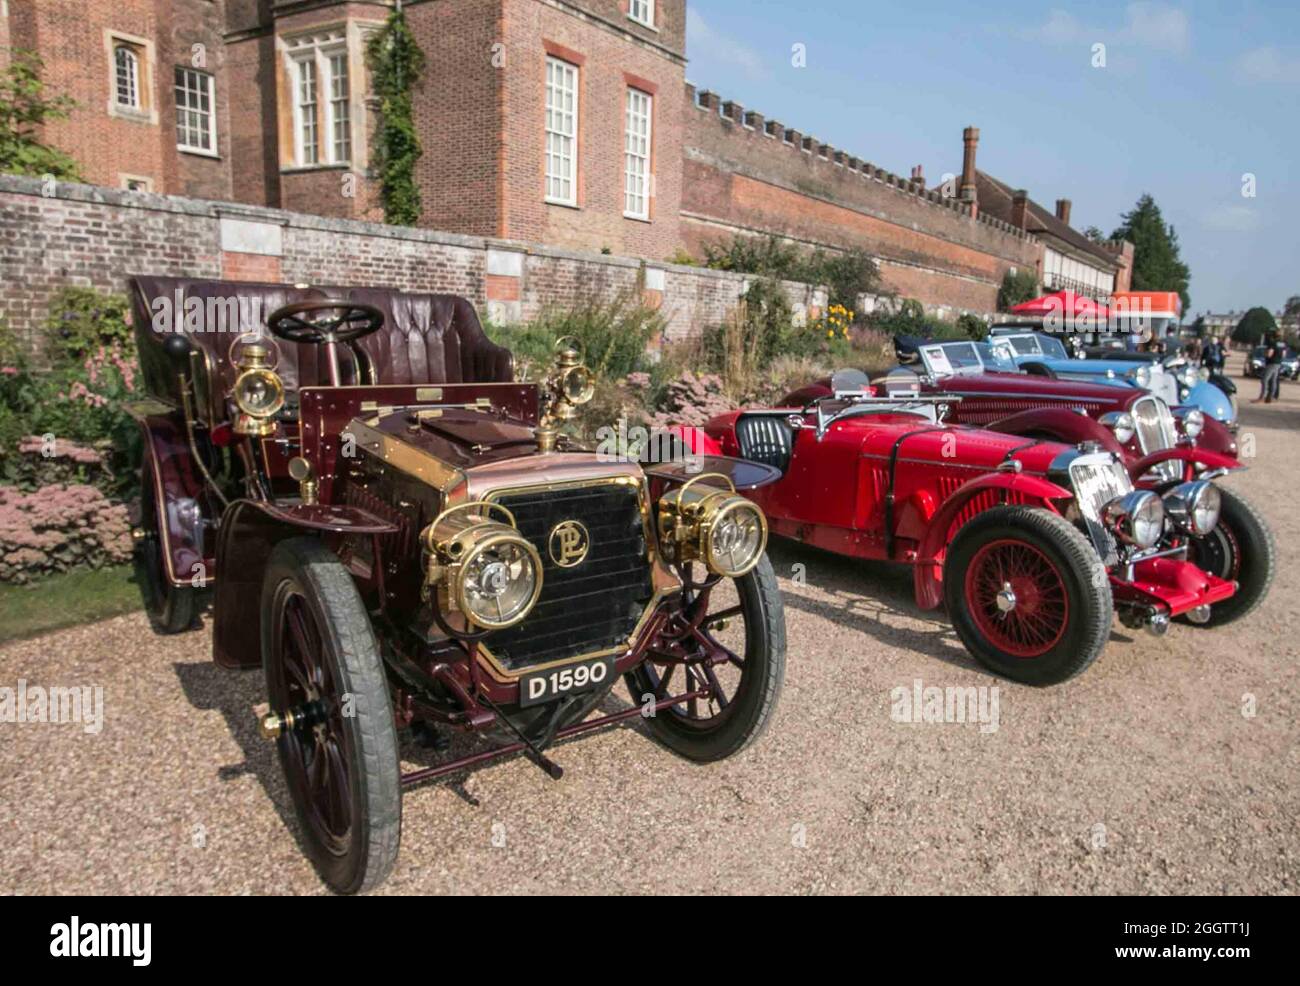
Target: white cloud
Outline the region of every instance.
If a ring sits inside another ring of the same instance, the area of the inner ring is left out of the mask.
[[[1123,24],[1114,26],[1086,25],[1063,9],[1052,9],[1042,24],[1021,34],[1028,39],[1054,45],[1059,45],[1101,42],[1135,48],[1144,48],[1184,55],[1190,48],[1190,23],[1184,11],[1168,4],[1142,0],[1126,6]]]
[[[1272,83],[1300,83],[1300,50],[1279,48],[1271,45],[1250,49],[1238,58],[1236,67],[1240,75],[1250,81]]]
[[[1261,225],[1260,216],[1257,210],[1247,205],[1225,205],[1212,208],[1201,216],[1201,224],[1211,231],[1229,233],[1242,233],[1253,232],[1259,229]]]
[[[713,29],[692,6],[687,13],[687,37],[692,59],[699,59],[704,52],[711,58],[739,69],[746,76],[757,79],[765,74],[764,60],[757,52],[732,38]]]
[[[1126,23],[1122,33],[1126,41],[1132,44],[1154,48],[1179,54],[1186,53],[1190,48],[1190,26],[1186,14],[1179,8],[1156,2],[1135,2],[1126,7]]]

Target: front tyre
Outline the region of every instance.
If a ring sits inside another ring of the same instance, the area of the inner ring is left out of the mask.
[[[712,762],[735,755],[755,741],[765,729],[776,706],[784,679],[786,640],[782,597],[769,559],[765,554],[755,568],[739,579],[722,579],[706,590],[684,589],[682,610],[660,638],[674,638],[659,655],[653,655],[624,677],[634,702],[644,708],[654,701],[701,692],[706,694],[659,710],[645,720],[658,740],[678,754],[696,762]],[[698,577],[703,574],[701,565],[688,565],[686,571]],[[670,651],[674,660],[664,658]]]
[[[390,695],[369,616],[351,577],[335,555],[313,537],[284,540],[272,552],[262,584],[262,654],[271,712],[296,723],[283,729],[276,743],[302,832],[304,845],[325,884],[340,894],[370,890],[385,879],[395,863],[400,839],[401,802],[397,741]]]
[[[1276,567],[1276,547],[1272,532],[1256,508],[1238,493],[1219,486],[1221,505],[1219,521],[1214,530],[1204,537],[1191,539],[1189,559],[1204,571],[1223,579],[1238,581],[1238,590],[1231,598],[1212,606],[1209,621],[1200,625],[1217,626],[1237,620],[1252,611],[1266,596],[1273,580]]]
[[[1074,526],[1055,513],[1025,506],[1001,506],[982,512],[960,529],[948,550],[944,565],[945,604],[960,638],[975,659],[994,672],[1017,681],[1040,686],[1059,683],[1083,671],[1099,655],[1108,638],[1113,619],[1113,603],[1106,570],[1092,545]]]

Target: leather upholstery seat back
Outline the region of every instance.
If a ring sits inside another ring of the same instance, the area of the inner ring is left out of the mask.
[[[462,296],[403,292],[395,289],[330,286],[299,287],[288,285],[140,275],[129,280],[134,325],[146,387],[152,395],[174,402],[177,398],[176,369],[161,348],[168,331],[182,331],[203,353],[209,365],[209,386],[218,399],[233,384],[234,372],[227,359],[230,345],[241,331],[271,336],[265,319],[282,305],[314,298],[341,298],[373,305],[385,315],[382,329],[357,343],[371,362],[377,384],[430,384],[468,382],[508,382],[514,378],[511,352],[489,341],[471,303]],[[288,390],[329,383],[323,348],[309,344],[295,344],[276,339],[282,357],[278,371]],[[339,347],[340,374],[343,384],[370,382],[364,364],[346,347]]]
[[[793,449],[794,431],[782,414],[745,414],[737,419],[735,426],[737,441],[743,458],[775,467],[784,474],[788,467]]]

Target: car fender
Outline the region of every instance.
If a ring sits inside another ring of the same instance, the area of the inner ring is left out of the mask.
[[[1201,447],[1178,446],[1173,448],[1159,450],[1130,463],[1127,468],[1131,478],[1135,482],[1157,464],[1171,460],[1180,460],[1200,465],[1206,469],[1219,469],[1232,470],[1244,468],[1237,457],[1210,451]]]
[[[725,455],[722,440],[699,426],[674,425],[662,430],[664,433],[680,440],[690,452],[699,455]],[[734,416],[730,421],[721,424],[718,433],[730,432],[734,434]],[[712,420],[706,427],[713,427],[714,423]]]
[[[1182,406],[1196,407],[1202,411],[1206,417],[1230,425],[1235,418],[1231,402],[1227,394],[1213,383],[1201,381],[1191,388],[1182,402]]]
[[[216,548],[216,571],[222,576],[217,580],[213,614],[213,660],[221,666],[234,669],[259,667],[261,663],[261,597],[263,574],[273,548],[283,539],[305,535],[375,535],[395,533],[400,529],[394,524],[358,508],[340,505],[277,504],[250,500],[236,500],[223,513]]]
[[[1058,513],[1051,501],[1073,498],[1072,492],[1042,477],[1010,472],[997,472],[983,475],[960,486],[936,511],[918,548],[913,570],[915,598],[922,609],[935,609],[942,601],[942,566],[939,559],[948,542],[948,531],[962,510],[976,495],[993,490],[1002,490],[1017,494],[1021,502],[1038,501],[1039,505]]]
[[[188,442],[183,416],[178,412],[137,416],[143,439],[143,454],[153,471],[161,556],[168,581],[175,586],[189,586],[198,578],[206,585],[212,582],[211,573],[215,571],[214,558],[206,553],[201,511],[204,502],[205,484]]]
[[[1238,458],[1238,445],[1235,436],[1226,425],[1217,420],[1207,417],[1204,422],[1203,429],[1195,441],[1196,448],[1234,458]]]
[[[985,426],[988,430],[1019,435],[1050,435],[1053,439],[1066,444],[1076,445],[1084,441],[1097,441],[1103,448],[1124,458],[1126,454],[1123,447],[1108,428],[1095,419],[1064,407],[1047,407],[1025,410],[994,421]]]

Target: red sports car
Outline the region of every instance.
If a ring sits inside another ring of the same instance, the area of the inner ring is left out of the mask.
[[[913,564],[917,602],[927,610],[945,602],[960,637],[976,659],[999,674],[1034,684],[1052,684],[1078,674],[1101,653],[1116,610],[1125,624],[1163,633],[1172,617],[1184,616],[1195,625],[1226,623],[1248,613],[1266,593],[1273,571],[1273,540],[1255,512],[1205,479],[1171,482],[1158,490],[1137,488],[1121,456],[1097,443],[1067,444],[945,423],[943,414],[961,398],[872,396],[865,375],[849,370],[834,377],[830,394],[801,405],[730,412],[697,429],[679,429],[679,435],[696,454],[722,454],[762,462],[781,471],[781,479],[746,493],[766,514],[772,533],[845,555]],[[1161,454],[1185,464],[1201,453],[1177,445]],[[1220,520],[1220,504],[1244,506]]]
[[[962,341],[917,341],[910,348],[914,359],[870,383],[870,392],[879,396],[902,395],[960,396],[962,400],[951,405],[946,421],[979,426],[1004,433],[1051,439],[1071,444],[1090,440],[1121,456],[1140,485],[1196,477],[1207,470],[1220,471],[1238,466],[1238,443],[1228,427],[1194,407],[1171,408],[1161,397],[1141,389],[1053,378],[1023,373],[985,344]],[[814,382],[786,396],[781,404],[800,407],[833,393],[830,377]],[[1202,455],[1192,458],[1165,454],[1179,446],[1195,448]]]

